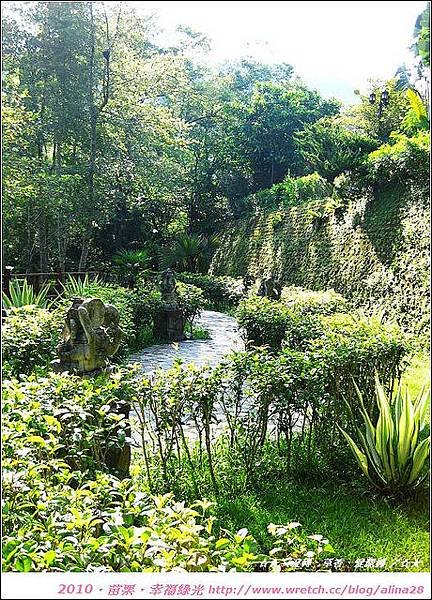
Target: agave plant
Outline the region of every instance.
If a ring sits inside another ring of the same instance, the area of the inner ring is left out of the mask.
[[[356,426],[357,444],[347,432],[339,428],[347,441],[362,471],[373,485],[382,491],[390,493],[403,492],[416,487],[427,477],[425,470],[430,450],[430,438],[427,434],[428,425],[427,416],[430,397],[430,392],[423,388],[413,403],[406,389],[404,394],[400,385],[394,400],[388,397],[376,374],[375,376],[376,394],[379,415],[375,426],[365,408],[362,395],[356,385],[356,390],[359,401],[359,407],[365,426],[364,433]]]
[[[9,282],[9,295],[2,291],[2,304],[5,309],[30,305],[34,305],[43,308],[48,308],[52,303],[48,300],[48,295],[50,288],[50,284],[44,284],[38,292],[36,293],[32,285],[28,283],[26,279],[22,280],[22,281],[16,279]]]
[[[92,286],[100,283],[99,275],[96,275],[91,282],[87,273],[83,279],[76,278],[69,274],[68,273],[68,278],[66,283],[61,284],[65,293],[66,297],[82,297],[87,295]]]

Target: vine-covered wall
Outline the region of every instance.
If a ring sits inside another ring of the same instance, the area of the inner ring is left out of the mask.
[[[430,221],[428,190],[421,186],[402,187],[393,185],[348,202],[344,207],[320,217],[316,207],[299,207],[257,215],[232,224],[222,235],[221,245],[216,252],[211,265],[211,273],[239,276],[249,273],[258,278],[272,275],[281,278],[285,283],[317,290],[333,288],[369,312],[383,311],[385,317],[397,320],[406,330],[427,335],[429,307],[429,256]]]

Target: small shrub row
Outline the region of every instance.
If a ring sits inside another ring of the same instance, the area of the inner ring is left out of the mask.
[[[316,336],[323,330],[316,315],[328,315],[347,310],[348,304],[344,298],[332,290],[317,292],[292,286],[283,288],[280,302],[275,301],[253,295],[240,303],[236,314],[239,324],[243,331],[247,345],[268,346],[275,350],[280,350],[284,341],[290,348],[302,348],[303,342]]]
[[[321,565],[321,559],[334,551],[326,540],[320,535],[309,535],[296,523],[267,526],[273,541],[270,553],[263,553],[245,527],[235,533],[220,528],[211,513],[212,503],[200,499],[189,506],[175,501],[171,494],[151,496],[140,488],[138,475],[139,467],[133,469],[132,478],[120,480],[107,471],[102,450],[124,444],[125,429],[110,407],[125,400],[132,401],[134,393],[130,384],[132,372],[120,371],[108,377],[88,380],[70,376],[52,374],[48,378],[6,382],[3,415],[3,525],[2,566],[4,571],[76,571],[157,572],[177,570],[188,571],[251,571],[255,569],[268,571],[317,570]]]
[[[230,355],[212,371],[178,363],[167,371],[160,371],[150,378],[144,377],[137,388],[135,411],[138,416],[142,433],[144,458],[148,489],[175,489],[180,493],[198,495],[210,487],[215,493],[232,485],[238,486],[231,492],[237,493],[251,482],[269,475],[270,471],[282,463],[284,475],[291,476],[301,468],[308,470],[342,468],[345,474],[350,461],[349,450],[337,426],[346,429],[349,434],[363,423],[363,414],[357,398],[356,381],[364,396],[365,408],[373,420],[377,416],[374,373],[378,374],[390,395],[396,387],[403,369],[407,345],[404,337],[396,327],[383,326],[379,321],[353,318],[347,314],[318,317],[319,337],[303,341],[303,350],[285,348],[279,353],[269,352],[263,347]],[[189,434],[196,442],[192,452],[186,440]],[[272,462],[268,465],[266,448],[271,448]],[[178,450],[183,456],[183,463],[179,466]],[[236,472],[234,483],[230,472]]]

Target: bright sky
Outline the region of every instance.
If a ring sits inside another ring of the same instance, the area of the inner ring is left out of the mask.
[[[346,102],[355,102],[354,89],[366,91],[368,78],[390,79],[403,62],[409,63],[413,56],[409,53],[416,16],[427,6],[425,1],[202,1],[151,1],[133,3],[141,12],[157,14],[159,23],[168,35],[179,25],[185,25],[203,33],[211,39],[213,48],[207,60],[215,62],[249,56],[264,62],[287,62],[293,65],[297,74],[310,86],[317,89],[325,96],[335,96]]]

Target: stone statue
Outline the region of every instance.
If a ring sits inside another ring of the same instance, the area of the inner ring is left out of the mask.
[[[174,272],[172,269],[168,268],[162,274],[160,285],[160,289],[164,306],[164,308],[169,309],[178,309],[178,297],[176,291],[176,282]]]
[[[51,363],[55,371],[60,372],[67,371],[84,375],[96,374],[107,368],[109,364],[109,357],[116,353],[120,344],[123,334],[119,324],[120,315],[115,307],[111,305],[105,305],[100,299],[94,298],[86,299],[74,298],[72,304],[67,313],[61,341],[57,348],[59,358]]]
[[[154,322],[154,335],[156,339],[171,341],[181,341],[185,339],[184,329],[185,323],[183,311],[180,307],[176,290],[176,283],[174,271],[171,269],[167,269],[162,274],[160,282],[160,288],[162,299],[162,309],[155,315]]]
[[[255,280],[253,276],[247,273],[243,278],[243,292],[246,294],[250,289],[255,282]]]
[[[282,290],[283,285],[281,280],[277,280],[272,277],[269,277],[262,280],[261,281],[257,294],[259,296],[266,297],[273,300],[280,300],[281,296]]]

